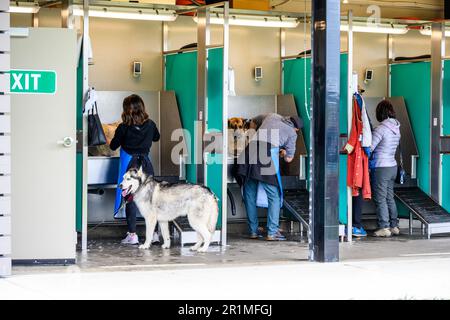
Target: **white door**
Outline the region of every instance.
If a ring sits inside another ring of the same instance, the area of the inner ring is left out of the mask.
[[[76,187],[76,85],[77,51],[75,30],[66,29],[30,29],[27,37],[11,38],[11,87],[12,93],[11,105],[12,193],[12,260],[18,262],[68,262],[74,262],[76,249],[75,211]]]

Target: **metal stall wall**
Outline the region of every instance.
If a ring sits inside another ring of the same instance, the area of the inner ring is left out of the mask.
[[[10,196],[11,190],[11,176],[10,178],[11,169],[10,116],[10,96],[8,95],[10,88],[10,80],[9,76],[10,64],[10,36],[8,32],[10,23],[9,10],[9,0],[0,0],[0,277],[11,275],[11,200]]]
[[[299,114],[304,120],[303,134],[305,141],[307,150],[310,150],[310,130],[311,104],[310,100],[311,96],[311,57],[285,60],[283,64],[283,81],[284,85],[283,90],[283,94],[293,94]],[[340,75],[341,79],[340,84],[340,113],[339,126],[341,135],[347,135],[348,125],[347,113],[348,71],[348,55],[344,52],[341,56]],[[347,155],[340,155],[339,164],[339,170],[340,174],[339,179],[339,218],[341,224],[347,224],[347,188],[346,184],[347,162]],[[309,181],[310,172],[309,161],[306,161],[306,179]],[[305,91],[305,80],[306,82],[306,94]]]
[[[450,61],[445,59],[444,64],[443,91],[443,136],[450,136]],[[442,206],[448,211],[450,211],[450,154],[443,154],[442,171]]]
[[[426,193],[430,194],[430,111],[430,105],[431,89],[430,85],[431,79],[431,66],[430,62],[418,62],[412,63],[394,64],[390,66],[391,70],[391,97],[403,97],[407,108],[416,142],[418,150],[417,166],[416,170],[418,187]],[[397,202],[399,213],[400,216],[405,218],[409,216],[409,210],[401,203]]]
[[[183,127],[189,134],[191,138],[186,141],[188,150],[186,170],[186,181],[195,183],[197,178],[196,169],[194,162],[195,134],[194,136],[195,129],[197,98],[197,51],[172,54],[170,54],[165,57],[166,68],[165,72],[166,76],[165,89],[175,91],[182,123]],[[208,49],[208,83],[207,87],[208,93],[208,102],[207,119],[208,125],[206,129],[206,133],[223,131],[223,103],[222,99],[223,85],[223,48]],[[222,206],[222,154],[218,152],[207,155],[206,178],[206,184],[216,195],[219,199],[220,214],[217,227],[221,229],[222,223],[222,214],[221,210]]]
[[[431,93],[430,89],[431,73],[431,66],[430,62],[419,62],[413,63],[395,64],[391,65],[391,97],[404,97],[406,105],[411,122],[419,153],[419,157],[417,160],[417,176],[418,186],[425,192],[429,194],[430,190],[430,101]]]

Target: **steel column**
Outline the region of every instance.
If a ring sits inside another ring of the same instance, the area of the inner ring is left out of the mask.
[[[73,29],[74,27],[73,5],[73,0],[63,0],[62,3],[61,14],[61,18],[62,28],[66,28]]]
[[[394,58],[393,37],[391,34],[390,34],[387,35],[387,39],[386,66],[386,76],[387,82],[386,93],[386,97],[390,97],[391,95],[391,69],[390,67],[392,62]]]
[[[221,245],[226,247],[227,243],[227,202],[228,204],[227,197],[228,168],[227,164],[228,160],[228,141],[227,137],[228,123],[228,111],[229,77],[229,2],[224,2],[224,15],[223,38],[223,112],[222,119],[223,117],[222,130],[222,144],[223,148],[222,155],[222,220],[221,241]]]
[[[442,203],[441,191],[442,179],[442,169],[441,171],[442,156],[440,153],[440,138],[442,134],[443,93],[443,60],[445,56],[444,36],[445,28],[444,23],[432,23],[431,50],[431,122],[430,126],[431,130],[430,135],[430,195],[435,201]]]
[[[347,36],[348,66],[347,75],[348,73],[347,84],[348,89],[347,104],[347,111],[348,133],[349,138],[352,125],[353,96],[353,59],[353,12],[350,10],[348,13],[348,31]],[[352,243],[353,213],[353,205],[352,207],[353,199],[351,190],[348,186],[347,191],[347,204],[348,202],[347,211],[347,241]],[[341,172],[340,174],[345,174]]]
[[[207,123],[207,109],[208,103],[207,90],[208,54],[207,47],[210,43],[209,22],[209,9],[204,7],[200,7],[197,14],[198,19],[197,44],[198,42],[197,63],[197,119],[195,137],[195,158],[197,183],[201,184],[205,184],[205,173],[204,154],[205,144],[203,139]]]
[[[33,13],[32,16],[32,27],[34,28],[38,28],[39,26],[39,12],[35,13]]]
[[[88,207],[87,203],[88,175],[88,143],[87,139],[88,133],[87,116],[83,114],[83,141],[77,143],[82,143],[83,162],[82,175],[83,173],[82,182],[82,247],[82,252],[87,254],[87,243],[88,221]],[[87,95],[89,88],[89,77],[88,79],[89,64],[89,0],[83,0],[83,41],[82,51],[83,67],[83,105],[87,99]]]
[[[165,91],[166,87],[166,69],[165,71],[166,65],[166,58],[165,51],[166,53],[169,49],[169,29],[168,22],[164,21],[163,23],[162,21],[162,90]]]
[[[283,59],[286,55],[286,31],[284,28],[280,28],[280,33],[279,31],[280,37],[280,85],[279,92],[280,94],[284,94],[284,63]]]
[[[312,170],[310,199],[311,207],[310,213],[309,256],[310,261],[327,262],[334,262],[339,260],[339,225],[338,221],[339,193],[335,191],[339,189],[338,173],[339,169],[339,111],[340,89],[340,0],[313,0],[312,15],[312,108],[311,135],[311,166]]]

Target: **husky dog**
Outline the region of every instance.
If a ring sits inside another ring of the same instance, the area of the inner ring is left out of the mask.
[[[218,218],[218,201],[214,194],[206,187],[192,184],[170,184],[166,182],[158,182],[151,176],[146,175],[141,168],[139,170],[131,168],[124,176],[123,181],[120,186],[123,197],[131,195],[146,223],[146,239],[144,244],[139,247],[141,249],[146,249],[150,248],[153,233],[157,222],[159,222],[163,239],[163,243],[162,248],[166,249],[170,248],[170,237],[168,225],[169,222],[181,216],[187,216],[189,222],[191,226],[197,233],[197,243],[191,247],[192,251],[206,252],[209,246],[212,237],[215,231]]]

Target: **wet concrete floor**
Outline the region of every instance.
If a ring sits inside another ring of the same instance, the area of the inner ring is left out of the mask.
[[[262,240],[251,240],[239,235],[229,235],[228,244],[226,248],[212,244],[207,253],[195,253],[190,251],[188,246],[182,247],[178,244],[173,244],[171,249],[162,249],[160,244],[155,244],[148,250],[141,250],[136,246],[130,246],[120,245],[120,239],[89,240],[88,251],[83,254],[80,250],[77,254],[77,264],[73,266],[44,266],[24,267],[16,266],[13,270],[15,274],[25,274],[56,271],[61,271],[75,267],[82,272],[131,271],[139,271],[222,267],[300,263],[308,261],[308,246],[307,239],[299,234],[289,234],[288,241],[278,242],[270,242]],[[414,236],[407,235],[407,230],[402,230],[403,234],[397,237],[382,239],[371,237],[356,239],[353,243],[344,242],[340,243],[340,261],[364,261],[374,259],[378,260],[395,258],[404,259],[422,257],[450,257],[450,236],[435,236],[430,240],[425,239],[417,229]]]

